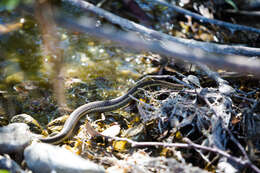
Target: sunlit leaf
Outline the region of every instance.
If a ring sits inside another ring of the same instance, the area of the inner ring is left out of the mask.
[[[121,152],[126,150],[127,144],[127,142],[125,141],[117,141],[113,142],[113,144],[114,150],[118,151],[122,151]]]
[[[235,10],[239,10],[238,9],[235,3],[231,0],[225,0],[226,2],[227,3],[231,5]]]
[[[33,0],[0,0],[0,8],[5,8],[3,9],[11,11],[14,10],[20,3],[29,4],[33,2]]]
[[[0,173],[9,173],[9,171],[8,170],[0,169]]]
[[[4,7],[6,9],[10,11],[17,7],[20,2],[20,0],[4,0],[0,3],[0,7]]]

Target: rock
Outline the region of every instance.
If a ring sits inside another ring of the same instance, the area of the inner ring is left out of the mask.
[[[13,124],[9,124],[9,125],[4,127],[0,127],[0,153],[8,153],[6,154],[13,153],[18,153],[23,152],[24,148],[30,144],[32,138],[31,133],[29,130],[29,126],[23,123],[14,123]]]
[[[193,84],[198,87],[201,88],[201,86],[199,80],[196,76],[192,75],[188,75],[190,76],[183,78],[183,81],[188,84],[192,83]]]
[[[64,125],[64,124],[68,118],[69,116],[70,115],[66,115],[62,116],[53,120],[52,121],[48,123],[47,128],[48,132],[52,133],[56,133],[62,130],[62,129]]]
[[[105,136],[113,137],[117,136],[120,132],[121,128],[120,125],[116,124],[114,125],[113,125],[102,132],[101,134]]]
[[[227,84],[221,84],[219,87],[219,92],[226,95],[231,95],[235,93],[236,92],[234,88]]]
[[[77,173],[101,173],[105,172],[104,168],[90,161],[86,160],[75,154],[69,151],[64,148],[43,143],[35,143],[25,149],[24,154],[25,160],[29,169],[30,169],[34,172],[41,173],[48,173],[52,172],[61,173],[72,173],[70,172]]]
[[[14,161],[8,157],[6,156],[1,156],[0,154],[0,170],[6,170],[13,173],[24,173],[24,172],[18,164]]]
[[[34,118],[29,115],[25,114],[18,114],[20,115],[16,115],[13,117],[12,118],[10,122],[13,123],[23,123],[27,124],[30,128],[31,131],[38,134],[41,134],[43,130],[41,126],[39,124]]]

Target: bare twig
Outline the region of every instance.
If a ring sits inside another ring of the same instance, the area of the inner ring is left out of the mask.
[[[220,150],[216,148],[208,148],[210,147],[201,146],[203,147],[201,148],[198,147],[202,145],[199,145],[194,143],[187,138],[184,138],[183,140],[195,148],[198,148],[204,150],[203,148],[206,147],[205,148],[205,150],[220,154],[221,155],[237,163],[238,164],[243,165],[243,166],[252,168],[255,172],[260,173],[260,170],[253,164],[251,162],[246,156],[246,159],[245,160],[239,159],[241,158],[234,157],[230,155],[224,151]],[[241,164],[240,162],[241,160]],[[214,150],[211,150],[212,149]]]
[[[208,52],[226,54],[235,54],[249,56],[260,56],[260,50],[257,48],[248,47],[242,46],[238,46],[222,45],[211,43],[202,42],[188,39],[184,39],[175,37],[156,31],[143,26],[128,20],[115,15],[109,12],[97,7],[90,3],[85,1],[79,0],[63,0],[70,3],[78,7],[96,14],[105,18],[112,23],[120,26],[125,29],[141,33],[153,39],[165,40],[176,43],[180,43],[187,46],[187,47],[196,48],[200,48]]]
[[[216,121],[221,124],[213,123],[212,122],[213,129],[212,127],[213,131],[214,131],[214,129],[218,128],[218,130],[220,130],[218,125],[225,131],[227,131],[232,141],[235,143],[242,153],[244,157],[245,164],[252,168],[255,172],[259,172],[260,170],[254,165],[252,163],[247,155],[247,154],[243,147],[237,140],[228,128],[228,125],[229,121],[225,122],[224,126],[222,125],[223,123],[223,121]],[[221,105],[217,106],[219,105],[214,104],[214,107],[209,101],[207,96],[205,95],[202,96],[199,92],[198,95],[203,98],[206,103],[214,113],[215,114],[215,118],[216,120],[225,119],[226,116],[228,116],[228,108],[224,103],[220,103],[224,105],[223,106]],[[219,75],[215,76],[217,81],[219,80],[218,76]],[[222,98],[225,99],[226,99],[227,96],[226,96]],[[217,134],[216,132],[213,132],[213,134],[216,133],[217,136]],[[221,83],[220,84],[221,86]],[[219,111],[220,110],[222,111]]]
[[[233,156],[224,151],[217,148],[213,148],[196,144],[191,141],[187,138],[183,138],[183,141],[187,143],[174,143],[154,142],[137,142],[127,138],[115,137],[107,136],[103,135],[95,130],[87,121],[86,124],[86,128],[89,134],[93,137],[98,136],[102,136],[107,138],[108,139],[119,141],[125,141],[131,144],[132,147],[144,147],[154,146],[158,147],[159,146],[166,147],[185,148],[191,148],[198,149],[215,153],[225,157],[238,164],[247,167],[249,167],[255,171],[255,172],[260,173],[260,170],[253,164],[251,162],[246,156],[244,160]]]
[[[253,32],[260,33],[260,29],[252,27],[241,25],[229,23],[214,19],[210,19],[200,15],[184,9],[180,7],[173,5],[161,0],[152,0],[155,2],[168,7],[176,11],[177,12],[187,15],[188,15],[198,20],[203,23],[209,23],[214,24],[225,27],[230,30],[232,31],[241,30]]]
[[[228,9],[223,11],[225,12],[223,13],[229,13],[239,15],[245,15],[249,17],[260,17],[260,11],[248,11],[238,10],[240,11]]]
[[[174,76],[170,75],[147,75],[141,80],[150,79],[162,79],[162,78],[166,79],[170,79],[176,82],[189,88],[194,89],[194,88],[193,86],[186,83],[180,80]]]
[[[250,161],[250,160],[246,152],[243,147],[234,136],[228,128],[225,128],[225,129],[228,133],[231,138],[231,139],[238,147],[240,149],[246,160]]]
[[[248,160],[243,160],[239,158],[231,156],[231,155],[224,151],[217,148],[213,148],[193,143],[193,142],[186,138],[183,139],[183,140],[188,143],[173,143],[155,142],[137,142],[130,139],[126,138],[115,137],[105,136],[100,133],[96,132],[95,133],[91,132],[91,134],[95,134],[94,136],[98,135],[99,136],[103,136],[109,139],[120,141],[126,141],[131,144],[132,147],[142,147],[146,146],[147,147],[152,146],[156,146],[156,147],[160,146],[165,147],[186,148],[193,148],[211,152],[219,154],[233,161],[238,164],[243,166],[252,168],[255,172],[260,173],[260,170]],[[89,123],[86,125],[89,126],[87,129],[91,129],[91,131],[95,130],[91,127]]]
[[[193,143],[193,142],[186,138],[182,139],[188,144],[182,143],[172,143],[154,142],[138,142],[125,138],[111,137],[107,137],[116,140],[121,140],[126,141],[131,144],[132,147],[142,147],[147,146],[145,147],[152,146],[158,146],[167,147],[186,148],[193,148],[200,149],[206,151],[208,151],[219,154],[233,161],[238,164],[243,166],[252,168],[255,172],[260,173],[260,170],[248,160],[243,160],[239,158],[232,156],[226,152],[217,148],[213,148]]]
[[[218,73],[213,71],[205,65],[200,63],[197,63],[197,64],[208,76],[209,77],[216,81],[218,84],[219,85],[224,84],[228,84],[228,82],[220,77]]]

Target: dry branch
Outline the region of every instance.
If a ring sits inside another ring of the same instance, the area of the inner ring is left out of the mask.
[[[90,19],[86,19],[84,23],[77,21],[74,18],[73,20],[61,18],[62,19],[57,20],[60,24],[72,30],[78,31],[89,34],[98,38],[104,39],[105,38],[111,40],[115,42],[120,43],[120,45],[140,51],[150,51],[159,54],[163,55],[170,58],[176,58],[189,61],[195,63],[202,63],[210,65],[218,68],[227,69],[244,73],[253,73],[256,75],[260,75],[260,60],[255,59],[250,61],[247,57],[234,55],[229,55],[211,54],[200,49],[196,48],[190,48],[182,44],[167,40],[163,39],[159,40],[146,40],[142,39],[135,34],[130,32],[126,33],[104,28],[96,27],[92,22],[91,24]]]
[[[154,30],[148,28],[128,20],[115,15],[109,12],[97,7],[90,3],[85,1],[79,0],[63,0],[70,3],[77,7],[93,13],[102,17],[114,24],[116,24],[120,26],[125,29],[141,33],[151,38],[152,39],[167,40],[173,42],[180,43],[187,46],[187,47],[196,48],[200,48],[208,52],[214,53],[227,54],[233,54],[249,56],[260,56],[260,50],[257,48],[248,47],[244,46],[239,46],[221,45],[213,43],[207,43],[193,40],[174,37]]]

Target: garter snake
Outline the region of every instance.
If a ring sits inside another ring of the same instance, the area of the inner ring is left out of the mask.
[[[150,80],[148,81],[143,81],[139,82],[125,94],[119,97],[110,100],[100,101],[91,102],[83,105],[74,110],[66,121],[63,128],[57,135],[44,138],[40,138],[41,142],[56,144],[60,143],[71,136],[73,131],[75,127],[78,122],[84,115],[92,113],[99,113],[111,111],[118,109],[126,105],[132,100],[131,96],[134,96],[141,91],[140,88],[145,88],[153,86],[164,86],[170,88],[174,88],[183,86],[184,85],[176,84],[160,80]]]

